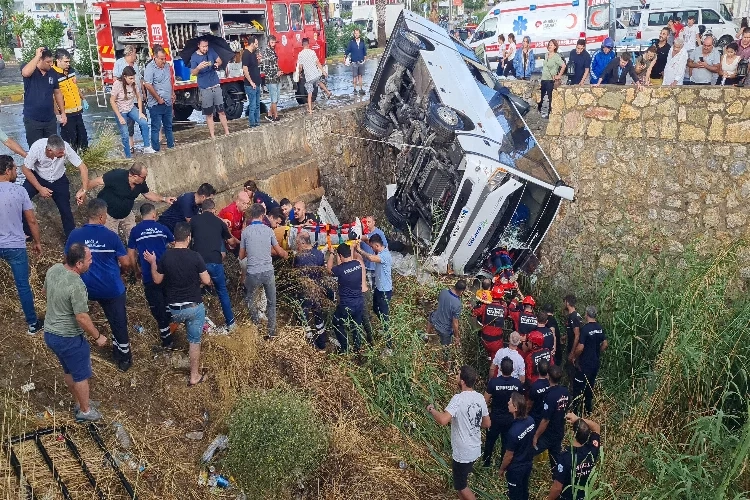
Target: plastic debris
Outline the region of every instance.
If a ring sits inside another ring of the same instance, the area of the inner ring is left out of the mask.
[[[35,384],[32,382],[26,384],[21,386],[21,392],[25,394],[35,389]]]
[[[403,460],[402,459],[399,463],[399,467],[401,470],[405,470],[408,466],[408,464]]]
[[[211,442],[202,456],[201,461],[203,463],[208,463],[213,457],[216,452],[217,451],[226,449],[228,445],[228,436],[221,434],[216,436],[212,442]]]
[[[112,426],[115,432],[115,435],[122,448],[126,449],[130,449],[132,446],[132,441],[128,433],[124,428],[122,424],[118,422],[113,422]]]
[[[166,420],[161,424],[165,427],[169,428],[174,426],[174,421],[170,419],[168,420]]]
[[[205,434],[201,431],[193,431],[188,433],[184,436],[189,439],[198,441],[203,439],[204,435]]]
[[[144,334],[144,327],[141,325],[135,325],[133,328],[137,334]]]

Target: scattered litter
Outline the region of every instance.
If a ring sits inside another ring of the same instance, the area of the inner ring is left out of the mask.
[[[208,411],[204,409],[202,415],[203,423],[204,427],[208,425],[210,419],[210,415]]]
[[[24,385],[20,388],[22,393],[26,394],[35,389],[35,384],[32,382],[31,382]]]
[[[165,420],[162,425],[165,427],[169,428],[174,426],[174,421],[170,419],[169,420]]]
[[[408,466],[408,464],[403,460],[402,459],[399,463],[399,467],[401,470],[405,470]]]
[[[203,439],[204,435],[205,434],[201,431],[193,431],[188,433],[184,436],[189,439],[198,441]]]
[[[208,463],[213,457],[216,452],[217,451],[226,449],[228,445],[228,436],[221,434],[217,435],[207,448],[202,456],[201,461],[203,463]]]
[[[124,428],[122,424],[118,422],[113,422],[112,426],[115,432],[115,435],[122,448],[126,449],[130,449],[132,446],[132,441],[128,433]]]
[[[147,467],[147,463],[143,460],[139,460],[135,458],[129,453],[118,451],[112,452],[112,457],[116,463],[119,468],[123,469],[127,467],[135,471],[141,472],[145,471]]]
[[[135,378],[131,378],[130,385],[131,388],[135,388],[136,386],[136,380]]]
[[[170,360],[171,366],[175,369],[188,369],[190,366],[189,358],[181,353],[176,353],[171,356]]]
[[[216,330],[216,326],[214,322],[207,316],[205,318],[205,322],[203,328],[203,332],[206,333],[211,331]]]
[[[145,330],[143,326],[141,325],[135,325],[133,328],[137,334],[143,335]]]

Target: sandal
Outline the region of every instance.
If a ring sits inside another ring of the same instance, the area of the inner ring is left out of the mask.
[[[206,378],[207,373],[203,373],[200,378],[196,383],[192,383],[188,380],[187,386],[189,387],[193,387],[198,385],[204,382]]]

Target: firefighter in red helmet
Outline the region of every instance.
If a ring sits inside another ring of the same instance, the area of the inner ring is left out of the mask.
[[[543,347],[544,341],[544,335],[539,330],[534,330],[528,334],[528,342],[530,346],[530,351],[525,355],[526,369],[526,382],[529,386],[540,377],[538,366],[539,362],[546,360],[551,366],[553,363],[551,350],[547,348]]]
[[[522,310],[518,310],[517,303],[515,309],[511,303],[511,309],[510,316],[514,323],[514,328],[521,334],[522,339],[531,332],[537,328],[537,320],[535,312],[534,314],[535,299],[530,295],[526,295],[522,301]]]
[[[473,309],[472,314],[476,317],[481,329],[480,335],[482,343],[490,360],[494,359],[496,352],[503,347],[504,322],[507,315],[507,307],[503,300],[503,293],[498,294],[493,290],[491,303],[487,304],[481,303]]]

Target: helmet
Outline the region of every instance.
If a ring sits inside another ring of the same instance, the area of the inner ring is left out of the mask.
[[[544,338],[543,333],[537,330],[535,330],[531,332],[530,332],[528,336],[528,340],[534,345],[538,347],[541,347],[544,343]]]
[[[602,43],[602,47],[614,48],[615,45],[613,40],[609,37],[608,37],[604,39]]]
[[[491,292],[492,298],[495,299],[502,300],[504,297],[504,291],[503,287],[499,285],[496,285],[492,287]]]
[[[522,304],[525,305],[529,305],[533,307],[535,306],[535,302],[534,298],[530,295],[528,295],[522,300]]]

